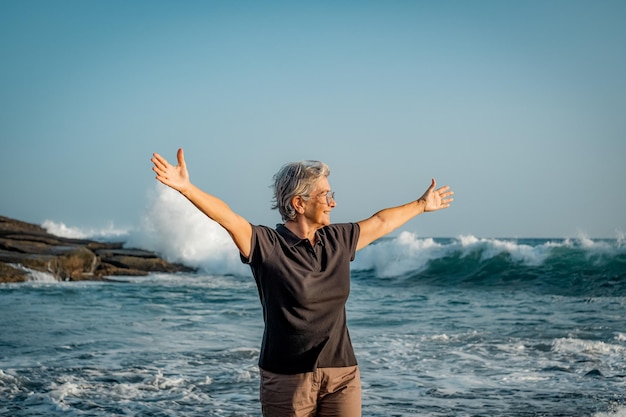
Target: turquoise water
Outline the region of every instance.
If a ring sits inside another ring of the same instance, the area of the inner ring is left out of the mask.
[[[619,240],[520,240],[464,238],[454,239],[420,239],[406,233],[362,250],[353,264],[352,294],[348,304],[349,326],[362,373],[364,416],[626,416],[626,249]],[[0,285],[0,416],[259,416],[257,362],[263,322],[253,278],[239,270],[212,272],[209,262],[196,274],[174,275],[156,274],[140,278],[118,277],[119,282],[53,282],[44,274],[33,274],[31,283]]]

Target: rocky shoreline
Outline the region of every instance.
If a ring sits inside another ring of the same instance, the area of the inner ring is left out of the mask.
[[[152,252],[133,248],[124,248],[124,242],[101,242],[90,240],[65,238],[53,235],[40,226],[5,217],[0,216],[0,283],[29,281],[33,270],[50,274],[58,281],[104,280],[113,276],[145,276],[152,272],[191,272],[195,270],[183,265],[168,262]]]

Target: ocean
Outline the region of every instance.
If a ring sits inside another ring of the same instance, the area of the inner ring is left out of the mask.
[[[563,416],[626,417],[626,245],[623,239],[498,239],[467,236],[445,239],[423,238],[406,231],[381,240],[359,252],[352,266],[352,291],[347,307],[350,331],[363,378],[363,416]],[[238,260],[237,252],[211,224],[207,231],[181,229],[189,245],[171,237],[159,251],[174,260],[183,260],[200,268],[196,274],[152,274],[146,277],[116,277],[114,282],[55,282],[46,274],[32,272],[30,282],[0,285],[0,416],[260,416],[257,361],[263,326],[261,308],[252,275]],[[128,237],[135,244],[156,240],[144,230],[143,239]]]

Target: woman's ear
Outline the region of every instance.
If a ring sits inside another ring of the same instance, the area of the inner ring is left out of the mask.
[[[291,201],[294,208],[297,213],[302,214],[304,213],[304,200],[302,196],[294,196]]]

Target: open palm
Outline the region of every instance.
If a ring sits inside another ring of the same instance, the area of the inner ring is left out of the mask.
[[[171,164],[163,157],[156,152],[151,159],[154,165],[152,169],[157,175],[156,179],[162,183],[182,193],[184,193],[190,186],[189,174],[188,173],[185,162],[183,149],[182,148],[178,150],[177,155],[178,165],[175,166]]]
[[[436,182],[433,178],[431,185],[420,199],[425,202],[424,211],[428,212],[437,210],[449,207],[451,202],[453,201],[452,195],[455,194],[451,191],[449,191],[449,186],[445,186],[435,189],[436,185]]]

